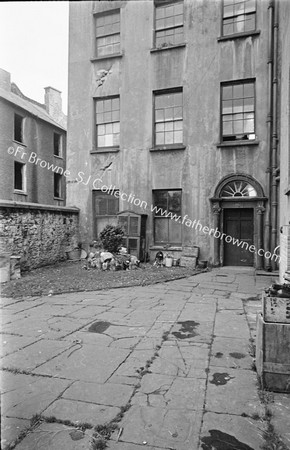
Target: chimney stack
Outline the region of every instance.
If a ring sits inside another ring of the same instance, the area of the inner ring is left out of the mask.
[[[62,104],[61,91],[58,90],[52,87],[49,86],[44,88],[45,90],[45,107],[47,112],[55,121],[61,125],[61,126],[66,127],[66,117],[63,112],[62,109]]]
[[[5,71],[5,70],[0,68],[0,88],[1,88],[7,91],[11,91],[11,76],[9,72]]]

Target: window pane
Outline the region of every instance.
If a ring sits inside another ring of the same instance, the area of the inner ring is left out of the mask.
[[[242,112],[243,110],[243,99],[239,99],[237,100],[233,100],[233,112],[235,113]]]
[[[168,131],[173,131],[173,122],[165,122],[165,129],[166,133]]]
[[[228,122],[224,122],[223,125],[223,134],[224,136],[228,135],[232,135],[233,134],[232,127],[232,121]]]
[[[174,138],[173,132],[165,132],[165,145],[170,145],[174,143],[173,136]]]
[[[155,231],[155,242],[158,243],[167,243],[169,242],[168,231],[168,224],[170,220],[171,219],[156,218],[154,219]]]
[[[246,98],[243,103],[244,107],[244,111],[246,112],[247,111],[253,111],[254,109],[254,99],[252,98]]]
[[[224,100],[231,99],[233,98],[232,87],[233,86],[223,86],[222,90],[223,94],[223,98]]]
[[[125,234],[128,235],[128,223],[129,217],[123,216],[119,216],[118,219],[118,225],[122,227],[124,231]]]
[[[254,97],[254,84],[252,83],[245,83],[244,86],[244,97]]]
[[[223,14],[224,18],[225,18],[233,16],[233,6],[231,5],[229,6],[224,6],[224,16]]]
[[[164,132],[165,128],[165,124],[163,123],[156,123],[156,128],[155,126],[156,132]]]
[[[183,127],[183,121],[175,121],[174,124],[174,131],[182,131]]]
[[[156,110],[156,116],[155,114],[156,122],[161,121],[163,122],[164,120],[164,109],[160,109]]]
[[[246,0],[245,3],[245,12],[247,13],[251,12],[255,12],[255,0]]]
[[[233,98],[237,99],[238,98],[243,98],[243,84],[235,84],[233,87]]]
[[[139,218],[137,217],[132,217],[131,215],[130,220],[130,235],[138,235],[138,230]]]
[[[233,126],[234,124],[234,134],[242,134],[243,132],[243,121],[241,120],[236,120],[238,121],[234,121]]]
[[[113,134],[113,146],[119,146],[120,144],[120,135],[118,134]]]
[[[155,142],[156,145],[164,145],[165,143],[165,136],[163,132],[161,133],[156,133]]]
[[[233,104],[232,100],[224,100],[222,103],[222,110],[223,114],[225,114],[232,113],[233,109]]]
[[[248,133],[253,133],[254,131],[254,119],[253,114],[245,114],[245,122],[244,120],[245,132]]]
[[[174,114],[173,110],[174,112],[173,108],[166,108],[165,111],[165,121],[170,120],[171,120],[174,118]]]
[[[168,191],[168,209],[169,211],[180,215],[181,213],[181,191]]]
[[[97,143],[98,147],[104,147],[105,145],[105,136],[98,136]]]
[[[250,15],[246,17],[245,26],[245,31],[248,31],[255,30],[255,15],[253,14],[254,15]]]
[[[174,143],[183,143],[183,131],[174,131]]]
[[[158,207],[156,208],[160,208],[164,211],[167,210],[167,191],[154,191],[153,194],[154,202],[154,206]],[[161,215],[161,211],[159,212],[155,211],[155,215]]]
[[[169,223],[169,243],[174,244],[181,244],[182,240],[182,234],[181,236],[182,229],[182,225],[174,220],[170,220]]]

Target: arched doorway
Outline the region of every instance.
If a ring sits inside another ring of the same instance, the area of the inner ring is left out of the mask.
[[[251,176],[244,174],[232,174],[223,178],[215,189],[214,197],[210,199],[212,204],[212,209],[214,220],[214,227],[220,231],[220,238],[215,238],[214,243],[214,265],[254,266],[258,268],[263,268],[263,256],[258,254],[258,250],[263,248],[263,216],[265,209],[264,205],[266,200],[261,185]]]

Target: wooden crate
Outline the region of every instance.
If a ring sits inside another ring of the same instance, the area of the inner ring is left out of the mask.
[[[256,362],[257,372],[261,379],[262,385],[266,388],[272,391],[290,393],[290,324],[274,323],[265,322],[261,314],[257,314],[257,321],[256,354]]]
[[[290,298],[283,298],[267,296],[264,292],[263,294],[262,299],[262,304],[263,318],[265,322],[290,323]]]

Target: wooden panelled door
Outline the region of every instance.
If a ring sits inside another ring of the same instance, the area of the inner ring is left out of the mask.
[[[229,243],[224,241],[224,265],[231,266],[253,266],[253,254],[247,248],[245,243],[242,247],[243,242],[248,243],[249,248],[253,243],[254,226],[253,217],[253,209],[248,209],[238,208],[236,209],[224,209],[224,232],[233,238],[238,240],[238,243],[234,244],[233,241]],[[236,245],[242,241],[243,241],[241,245]]]

